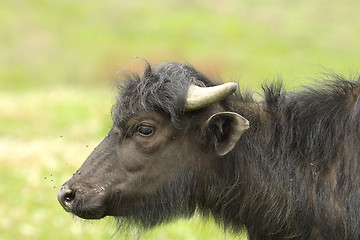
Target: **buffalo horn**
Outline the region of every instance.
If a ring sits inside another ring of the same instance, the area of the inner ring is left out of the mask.
[[[186,101],[185,106],[185,110],[188,111],[197,110],[205,107],[222,100],[229,96],[236,90],[237,86],[237,84],[233,82],[228,82],[230,83],[225,83],[221,85],[210,87],[200,87],[193,84],[190,85],[188,89]]]

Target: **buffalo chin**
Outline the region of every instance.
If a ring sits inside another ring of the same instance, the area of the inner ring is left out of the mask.
[[[81,218],[90,220],[93,219],[100,219],[105,217],[106,216],[105,211],[105,209],[101,207],[93,207],[89,208],[78,208],[68,211],[75,215]]]

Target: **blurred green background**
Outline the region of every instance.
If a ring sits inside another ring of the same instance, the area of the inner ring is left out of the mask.
[[[137,239],[136,234],[119,234],[113,237],[115,226],[107,219],[99,221],[84,221],[73,217],[61,209],[57,201],[56,195],[60,185],[68,179],[107,132],[111,126],[110,110],[115,92],[113,83],[123,71],[141,72],[144,67],[144,58],[153,64],[169,61],[188,62],[211,77],[237,81],[241,88],[259,89],[261,83],[282,75],[289,89],[295,89],[302,84],[308,83],[326,68],[348,75],[360,72],[360,2],[356,0],[305,0],[301,1],[289,0],[236,0],[152,0],[121,1],[117,0],[94,1],[46,0],[8,0],[1,3],[0,12],[0,239]],[[178,221],[160,227],[142,235],[141,239],[246,239],[220,230],[212,221],[204,222],[196,217],[188,221]]]

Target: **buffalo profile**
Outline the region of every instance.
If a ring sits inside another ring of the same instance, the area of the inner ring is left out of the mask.
[[[113,126],[108,134],[75,174],[63,185],[58,194],[59,201],[65,210],[85,219],[96,219],[111,216],[148,228],[181,217],[190,217],[197,211],[205,217],[212,216],[221,226],[234,231],[247,230],[249,239],[360,239],[360,126],[360,85],[358,81],[349,81],[337,75],[323,85],[298,92],[288,93],[283,90],[282,84],[278,83],[263,86],[263,100],[257,102],[250,93],[236,92],[236,83],[216,84],[190,66],[176,63],[168,63],[153,68],[149,65],[142,76],[134,75],[128,77],[121,88],[112,110]]]

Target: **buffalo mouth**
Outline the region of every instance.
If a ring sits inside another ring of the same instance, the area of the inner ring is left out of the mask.
[[[106,216],[106,210],[103,203],[104,195],[97,195],[92,192],[88,190],[80,189],[74,190],[70,189],[67,185],[63,185],[59,191],[57,196],[59,202],[65,211],[72,213],[77,216],[84,219],[98,219],[102,218]]]

